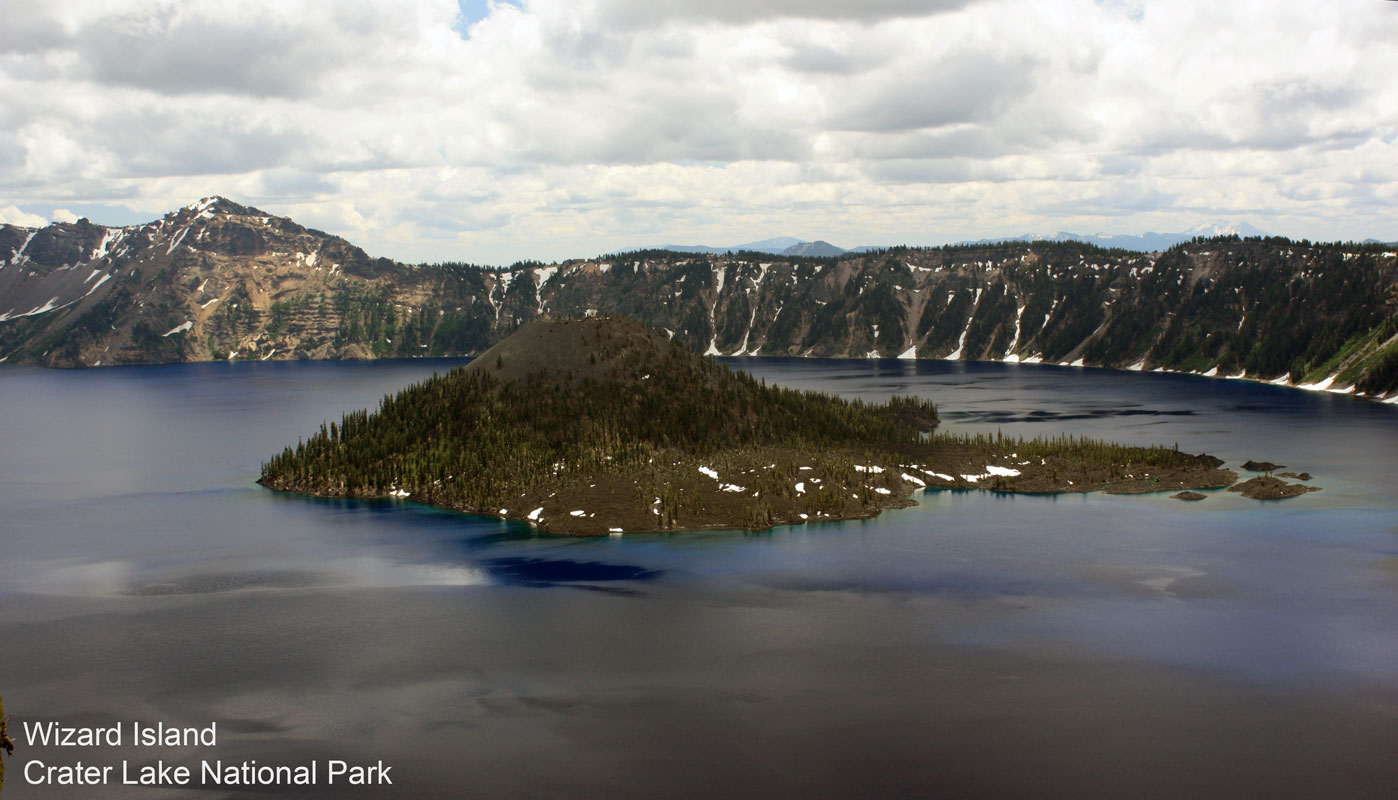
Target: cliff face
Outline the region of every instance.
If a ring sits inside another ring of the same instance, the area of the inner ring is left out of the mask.
[[[1078,242],[1013,242],[932,249],[902,249],[818,259],[748,254],[720,255],[648,251],[495,271],[463,264],[411,266],[373,258],[343,240],[220,198],[209,198],[143,226],[109,229],[80,222],[34,230],[0,226],[0,360],[53,366],[81,366],[238,358],[354,358],[476,354],[536,316],[622,313],[661,329],[696,351],[725,355],[934,358],[1066,363],[1139,369],[1165,369],[1344,388],[1379,397],[1398,393],[1398,255],[1383,246],[1327,244],[1227,237],[1195,241],[1155,255],[1102,249]]]
[[[209,198],[146,225],[107,229],[83,221],[28,231],[7,226],[0,234],[0,352],[12,362],[60,366],[167,362],[230,357],[265,357],[278,346],[318,358],[335,356],[335,309],[317,316],[309,305],[314,298],[335,298],[347,286],[372,285],[378,274],[397,266],[373,259],[343,240],[307,230],[288,219],[278,218],[217,198]],[[302,323],[294,336],[286,330],[294,317]]]

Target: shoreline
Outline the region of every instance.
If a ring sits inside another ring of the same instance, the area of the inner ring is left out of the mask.
[[[1070,362],[1044,361],[1037,356],[992,360],[975,360],[890,356],[833,356],[750,354],[740,353],[711,356],[718,359],[797,359],[815,361],[892,361],[902,364],[923,362],[944,363],[1021,365],[1103,370],[1126,373],[1174,375],[1233,381],[1243,381],[1259,385],[1268,385],[1320,394],[1341,395],[1387,405],[1398,405],[1398,390],[1385,396],[1356,392],[1354,386],[1333,388],[1338,372],[1313,383],[1293,383],[1284,378],[1269,379],[1244,375],[1224,375],[1159,367],[1147,370],[1136,365],[1121,367]],[[383,362],[414,362],[436,360],[474,360],[479,354],[397,356],[381,358],[345,358],[313,359],[273,356],[269,358],[208,359],[135,363],[58,366],[24,363],[8,363],[8,356],[0,360],[0,370],[7,367],[67,371],[105,370],[127,367],[148,367],[190,364],[242,364],[270,362],[362,363]]]
[[[973,445],[923,445],[870,453],[844,449],[805,454],[779,448],[732,451],[699,458],[683,458],[643,473],[632,468],[570,474],[543,488],[528,490],[500,508],[468,508],[435,502],[432,491],[409,486],[371,495],[278,480],[256,481],[267,489],[326,499],[405,500],[460,513],[525,523],[542,533],[580,537],[654,533],[680,533],[713,530],[765,531],[779,526],[873,518],[887,509],[916,506],[915,493],[933,489],[1043,495],[1100,493],[1130,495],[1227,488],[1237,484],[1239,475],[1212,456],[1179,454],[1180,463],[1153,466],[1143,461],[1113,462],[1048,453],[1042,456],[985,450]]]

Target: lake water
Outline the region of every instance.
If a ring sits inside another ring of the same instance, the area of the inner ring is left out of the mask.
[[[26,762],[108,764],[216,760],[289,766],[324,759],[391,764],[394,787],[261,788],[238,797],[280,794],[379,797],[963,797],[1398,796],[1398,407],[1245,382],[1032,365],[731,359],[769,382],[876,400],[907,392],[937,400],[947,429],[1033,435],[1070,433],[1214,453],[1233,467],[1252,457],[1309,472],[1325,491],[1282,502],[1251,501],[1222,491],[1191,505],[1162,496],[1039,496],[937,491],[874,520],[741,532],[578,540],[536,536],[526,527],[395,502],[328,501],[274,494],[253,484],[261,461],[320,424],[461,361],[234,363],[74,371],[0,370],[0,685],[15,737],[23,720],[106,726],[132,720],[219,728],[216,747],[71,749],[21,746],[9,763],[6,797],[188,797],[188,789],[26,786]]]

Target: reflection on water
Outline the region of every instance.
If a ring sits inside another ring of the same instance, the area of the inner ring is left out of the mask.
[[[320,584],[320,576],[312,572],[281,570],[261,570],[235,573],[210,573],[182,576],[163,581],[147,580],[134,581],[127,586],[125,593],[134,596],[205,594],[264,588],[278,588],[282,589],[303,588]]]
[[[578,539],[539,536],[526,525],[455,514],[400,501],[330,501],[268,492],[252,484],[261,460],[347,410],[363,407],[451,362],[229,364],[62,372],[0,370],[0,548],[1,641],[20,656],[0,678],[8,709],[39,708],[48,716],[230,721],[224,758],[346,757],[338,742],[360,736],[403,765],[402,775],[422,796],[461,794],[460,753],[473,753],[471,789],[485,795],[647,796],[763,793],[806,797],[896,794],[911,786],[960,795],[1023,795],[1049,785],[1067,794],[1197,795],[1198,786],[1158,774],[1161,751],[1186,775],[1206,775],[1207,794],[1287,792],[1393,796],[1398,778],[1379,752],[1398,735],[1398,539],[1397,535],[1398,408],[1235,381],[1025,365],[732,359],[770,382],[870,399],[911,392],[937,400],[948,428],[1029,436],[1065,433],[1214,453],[1231,465],[1262,458],[1312,473],[1323,492],[1272,504],[1217,491],[1194,505],[1152,496],[1021,496],[931,490],[913,507],[865,520],[772,530]],[[538,764],[539,746],[564,755]]]
[[[648,569],[637,566],[565,559],[552,559],[532,557],[504,557],[488,559],[483,562],[488,573],[502,582],[521,586],[544,587],[574,584],[621,581],[652,581],[662,576],[663,570]]]
[[[1007,411],[951,412],[948,415],[949,420],[993,424],[1020,422],[1041,423],[1096,419],[1111,417],[1124,417],[1145,416],[1150,417],[1191,416],[1197,412],[1190,410],[1180,410],[1172,411],[1148,409],[1122,408],[1092,408],[1064,412],[1036,410],[1025,413]]]

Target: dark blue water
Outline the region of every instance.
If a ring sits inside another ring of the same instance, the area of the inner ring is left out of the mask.
[[[343,759],[345,736],[396,758],[415,795],[710,796],[717,793],[838,796],[916,793],[1180,796],[1327,791],[1340,784],[1349,794],[1382,796],[1398,786],[1398,771],[1384,755],[1398,723],[1398,407],[1237,381],[1027,365],[732,359],[768,381],[874,400],[909,392],[937,400],[947,429],[1025,435],[1077,434],[1214,453],[1234,467],[1252,457],[1310,472],[1325,491],[1282,502],[1251,501],[1222,491],[1191,505],[1164,496],[1013,496],[974,492],[927,492],[918,506],[866,521],[741,532],[577,540],[536,536],[529,528],[396,502],[323,501],[268,492],[253,484],[260,461],[329,420],[458,362],[209,364],[79,371],[0,370],[0,639],[7,649],[0,684],[9,712],[39,718],[225,720],[230,733],[217,756],[277,759],[289,751]],[[6,785],[19,796],[89,796],[14,784]],[[105,796],[151,797],[149,790],[111,790]]]

